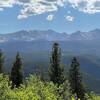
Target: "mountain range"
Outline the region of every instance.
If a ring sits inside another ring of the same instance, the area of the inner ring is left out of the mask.
[[[13,41],[64,41],[79,40],[100,40],[100,29],[96,29],[88,32],[84,32],[78,31],[71,34],[63,33],[56,32],[52,30],[48,30],[44,31],[36,30],[27,31],[23,30],[17,32],[6,34],[0,34],[0,43],[4,42]]]

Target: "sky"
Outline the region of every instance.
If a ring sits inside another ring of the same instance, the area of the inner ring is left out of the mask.
[[[100,28],[100,0],[0,0],[0,34],[10,33],[15,32],[21,30],[46,30],[50,29],[60,32],[72,33],[79,30],[82,31],[88,31],[92,30],[96,28]]]

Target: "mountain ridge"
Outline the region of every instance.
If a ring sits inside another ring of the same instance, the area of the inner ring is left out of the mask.
[[[13,41],[35,41],[39,40],[44,41],[64,41],[79,40],[100,40],[100,29],[96,29],[86,32],[77,31],[71,34],[66,33],[64,32],[62,33],[51,30],[31,30],[29,31],[23,30],[12,33],[4,34],[0,34],[0,43],[4,42]]]

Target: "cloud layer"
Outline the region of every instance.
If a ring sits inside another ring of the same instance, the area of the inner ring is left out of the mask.
[[[22,7],[22,8],[20,12],[20,15],[18,15],[18,19],[27,18],[28,16],[37,15],[45,13],[52,12],[59,10],[59,7],[69,6],[72,7],[72,8],[85,13],[92,14],[96,13],[100,13],[100,0],[0,0],[0,11],[4,10],[5,8],[12,7],[15,5],[23,6]]]

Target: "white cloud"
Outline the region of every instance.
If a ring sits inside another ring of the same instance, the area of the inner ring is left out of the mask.
[[[51,14],[47,16],[47,20],[50,21],[52,21],[54,17],[55,16]]]
[[[60,5],[60,2],[61,0],[30,0],[29,2],[23,3],[23,10],[22,8],[20,16],[24,16],[22,15],[28,16],[37,15],[49,12],[57,11],[58,10],[58,6],[63,6],[62,2]],[[60,1],[58,2],[56,1]]]
[[[74,21],[75,18],[72,16],[65,16],[66,20],[71,22]]]
[[[82,12],[90,14],[99,13],[100,13],[100,0],[0,0],[0,11],[1,11],[5,8],[9,7],[13,7],[14,5],[18,5],[22,7],[21,12],[20,10],[20,15],[18,15],[18,19],[27,18],[28,16],[37,15],[45,13],[52,12],[59,10],[59,7],[70,6],[74,9],[75,9]]]
[[[7,7],[11,7],[16,4],[17,5],[23,6],[22,7],[22,8],[20,12],[20,16],[19,14],[17,18],[19,19],[26,18],[29,16],[36,15],[37,15],[49,12],[57,11],[58,9],[58,7],[63,7],[65,5],[65,1],[67,0],[1,0],[0,3],[0,10],[2,10]]]
[[[24,19],[28,17],[29,16],[23,15],[18,15],[17,18],[20,19]]]
[[[75,9],[77,9],[82,12],[92,14],[96,13],[100,13],[100,0],[68,0],[68,3]]]
[[[13,6],[14,0],[0,0],[0,9],[11,7]]]

